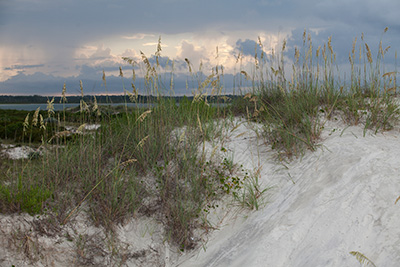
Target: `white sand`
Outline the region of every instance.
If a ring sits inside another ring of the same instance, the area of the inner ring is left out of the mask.
[[[363,130],[359,127],[349,127],[344,130],[344,126],[328,121],[322,136],[321,145],[316,152],[307,152],[302,159],[296,159],[285,166],[273,160],[274,152],[269,149],[248,125],[244,123],[230,134],[230,138],[223,144],[233,156],[234,161],[252,171],[262,165],[261,178],[262,186],[275,186],[265,195],[268,202],[260,211],[240,213],[226,218],[218,230],[211,232],[205,245],[206,251],[202,248],[180,256],[173,248],[169,248],[167,242],[162,243],[162,230],[145,220],[134,220],[119,230],[120,240],[133,252],[147,249],[146,257],[126,261],[127,266],[250,266],[254,267],[261,266],[360,266],[356,258],[349,252],[357,251],[365,255],[377,266],[400,266],[400,203],[393,204],[400,194],[400,130],[396,129],[382,134],[363,136]],[[64,239],[60,242],[61,234],[56,241],[49,239],[43,244],[52,243],[54,252],[50,262],[56,266],[70,266],[76,249]],[[0,250],[0,263],[16,263],[21,266],[30,265],[6,248],[5,239]],[[7,232],[10,219],[2,215],[0,227],[3,234]],[[36,266],[45,266],[46,262],[41,261]],[[70,233],[76,237],[76,229]],[[65,255],[55,256],[60,252]],[[79,233],[86,232],[82,228]]]
[[[264,185],[275,185],[274,190],[269,192],[269,202],[264,209],[254,212],[242,223],[236,223],[214,232],[206,246],[206,251],[200,250],[182,257],[176,266],[314,266],[359,266],[357,258],[349,253],[357,250],[378,266],[400,266],[400,203],[394,203],[400,193],[400,134],[398,129],[382,134],[372,135],[369,131],[364,138],[361,127],[349,127],[343,131],[343,127],[328,121],[323,134],[322,146],[315,152],[307,152],[304,157],[287,164],[288,169],[273,162],[271,153],[264,144],[256,147],[257,140],[254,134],[248,133],[248,137],[232,138],[227,146],[233,151],[235,161],[244,165],[256,167],[259,161],[263,167],[261,179]],[[233,135],[247,131],[243,125]]]
[[[14,145],[7,145],[1,144],[2,151],[0,153],[4,154],[7,157],[13,160],[22,159],[26,159],[28,158],[30,153],[37,152],[42,153],[28,146],[23,146],[17,147]]]

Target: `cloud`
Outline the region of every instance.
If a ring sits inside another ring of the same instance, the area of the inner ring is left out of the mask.
[[[261,55],[263,47],[260,46],[259,42],[252,40],[247,39],[243,41],[240,38],[236,43],[235,47],[235,51],[240,51],[238,52],[245,56],[249,56],[254,57],[257,51],[257,57],[261,59]],[[264,56],[266,55],[264,51]]]
[[[123,39],[134,40],[141,40],[147,37],[152,37],[156,36],[152,34],[136,33],[138,34],[134,34],[130,36],[122,36]]]
[[[389,31],[383,36],[383,46],[392,45],[384,61],[394,64],[394,50],[400,46],[400,21],[397,14],[400,9],[400,0],[343,0],[331,1],[309,0],[259,0],[237,1],[221,0],[217,1],[171,0],[135,1],[126,0],[112,1],[101,0],[97,2],[73,0],[65,1],[35,0],[0,1],[0,33],[2,40],[0,47],[0,69],[4,70],[0,75],[0,81],[5,80],[22,71],[27,75],[32,75],[38,70],[46,74],[65,77],[79,76],[82,69],[89,75],[95,75],[87,67],[106,69],[123,65],[122,56],[128,56],[140,61],[140,49],[151,58],[157,45],[157,36],[163,36],[163,57],[175,58],[179,70],[184,59],[188,58],[196,68],[202,61],[206,70],[218,64],[223,64],[227,71],[232,71],[235,63],[234,55],[241,51],[248,57],[253,57],[258,35],[262,39],[265,53],[270,53],[272,48],[278,49],[285,37],[288,41],[287,56],[292,55],[295,46],[302,47],[302,34],[305,27],[312,36],[313,46],[316,48],[326,42],[332,35],[332,43],[339,63],[346,63],[353,40],[358,37],[359,45],[361,33],[365,33],[365,41],[369,44],[375,56],[384,27],[389,27]],[[219,57],[215,58],[217,45],[219,49]]]
[[[158,42],[149,42],[147,43],[143,43],[142,46],[155,46],[155,48],[158,44]],[[168,45],[166,44],[161,43],[161,47],[164,48],[168,47]]]

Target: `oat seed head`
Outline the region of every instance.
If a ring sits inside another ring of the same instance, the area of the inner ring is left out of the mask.
[[[299,62],[300,54],[299,50],[296,46],[295,49],[295,54],[296,64]]]
[[[25,133],[29,126],[29,121],[30,113],[28,113],[24,121],[23,126],[23,132]]]
[[[250,78],[250,77],[247,73],[246,71],[242,70],[241,73],[242,74],[244,75],[246,80],[249,80]]]
[[[40,123],[40,129],[44,129],[45,131],[46,128],[44,122],[43,116],[40,114],[39,113]]]
[[[389,46],[385,48],[384,53],[385,55],[391,47],[392,46]]]
[[[353,42],[352,47],[352,52],[351,52],[353,56],[355,53],[355,49],[357,41],[357,37],[356,37]]]
[[[190,62],[188,58],[185,58],[185,62],[186,62],[189,68],[189,72],[192,73],[192,70]]]
[[[60,103],[65,102],[63,103],[67,102],[66,93],[66,83],[63,84],[62,92],[62,96],[60,100]]]
[[[138,121],[143,122],[144,120],[147,116],[149,114],[153,111],[152,110],[148,110],[144,112],[137,118],[136,122]]]
[[[97,100],[95,95],[94,98],[94,103],[92,111],[95,112],[97,112],[95,113],[99,116],[101,115],[98,105]]]
[[[103,80],[105,87],[106,85],[106,77],[104,69],[103,68],[103,72],[102,79]],[[82,95],[83,93],[83,88],[82,90]]]
[[[56,113],[54,111],[54,97],[51,99],[53,100],[49,100],[48,98],[47,103],[47,107],[48,115],[50,118],[51,114],[52,114]]]
[[[84,97],[83,88],[82,80],[80,80],[79,84],[80,82],[80,86],[81,96],[83,98]],[[105,75],[103,70],[103,80],[105,80]]]
[[[328,47],[330,51],[331,55],[333,55],[333,49],[331,44],[332,40],[332,36],[331,35],[328,39]]]
[[[320,53],[321,47],[322,46],[319,46],[316,51],[316,57],[318,58]]]
[[[146,141],[149,137],[149,135],[148,135],[142,139],[137,145],[137,147],[142,148]]]
[[[81,125],[80,125],[77,130],[78,133],[82,133],[85,128],[86,124],[85,123]]]
[[[157,47],[157,50],[155,54],[156,58],[157,67],[160,66],[159,62],[159,58],[161,55],[162,48],[161,43],[161,36],[159,36]]]
[[[83,112],[88,112],[90,111],[89,107],[86,102],[82,99],[80,101],[80,110],[81,114]]]
[[[33,116],[32,123],[33,126],[37,126],[38,122],[39,116],[40,107],[38,107],[35,111]]]
[[[282,52],[285,51],[286,45],[286,39],[284,39],[283,42],[282,48]]]
[[[151,69],[151,66],[149,61],[145,55],[141,50],[140,52],[142,59],[142,61],[145,63],[147,71],[148,73]]]
[[[370,49],[367,43],[365,43],[366,51],[367,49],[367,55],[368,61],[371,65],[373,63],[371,50]]]

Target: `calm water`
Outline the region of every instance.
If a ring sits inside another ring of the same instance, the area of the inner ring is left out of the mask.
[[[47,108],[47,104],[0,104],[0,109],[5,109],[22,110],[31,111],[36,110],[40,106],[40,110],[46,110]],[[78,107],[79,103],[70,104],[68,103],[66,104],[54,104],[54,110],[59,111],[64,109],[65,108],[71,108]],[[127,103],[128,108],[129,107],[146,107],[149,105],[153,106],[151,105],[153,104],[146,104],[138,103],[140,104],[131,103]],[[123,103],[114,103],[112,104],[98,104],[101,105],[122,106],[126,105]]]

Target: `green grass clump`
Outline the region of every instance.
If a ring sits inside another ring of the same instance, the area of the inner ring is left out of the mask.
[[[306,149],[315,150],[325,121],[335,116],[341,118],[344,123],[352,125],[363,124],[365,132],[370,129],[376,133],[380,130],[390,130],[399,117],[399,109],[394,97],[397,89],[396,80],[397,72],[386,72],[382,63],[385,55],[389,48],[383,49],[381,41],[375,64],[372,58],[372,53],[367,43],[363,42],[357,51],[356,39],[349,57],[351,72],[350,81],[341,82],[341,75],[336,64],[336,55],[331,44],[331,37],[327,43],[315,49],[312,44],[311,35],[307,35],[306,30],[303,35],[303,49],[295,48],[295,53],[291,70],[291,80],[285,74],[286,42],[284,41],[280,53],[271,52],[267,58],[265,51],[261,51],[261,58],[255,57],[255,66],[252,92],[245,95],[243,99],[234,102],[233,110],[237,113],[244,114],[250,118],[262,122],[265,126],[264,135],[272,147],[277,150],[280,158],[290,158],[302,155]],[[264,48],[260,41],[259,48]],[[247,78],[247,73],[243,72]]]

